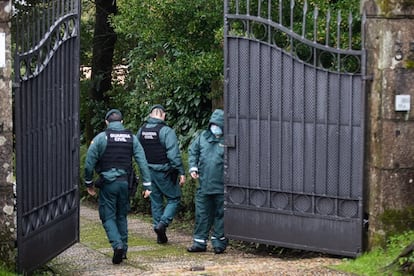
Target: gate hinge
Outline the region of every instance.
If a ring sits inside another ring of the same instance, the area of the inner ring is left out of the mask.
[[[369,225],[369,219],[363,219],[362,223],[363,221],[363,230],[364,228],[367,232]]]
[[[370,75],[366,75],[362,76],[362,80],[366,81],[367,80],[373,80],[373,75],[372,74]]]

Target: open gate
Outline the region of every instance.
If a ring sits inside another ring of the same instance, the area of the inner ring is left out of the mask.
[[[17,269],[19,273],[29,273],[53,258],[79,240],[79,122],[79,27],[80,7],[79,0],[39,0],[37,1],[15,1],[16,12],[13,22],[13,42],[15,47],[14,66],[14,123],[16,139],[17,230]]]
[[[308,16],[306,0],[299,14],[296,10],[295,1],[241,1],[225,0],[225,28],[224,32],[225,70],[225,127],[226,139],[225,162],[225,235],[232,239],[347,256],[356,256],[362,252],[363,218],[363,181],[365,94],[364,82],[365,66],[365,50],[352,50],[352,14],[342,20],[340,12],[334,17],[327,13],[325,33],[318,31],[318,9]],[[342,35],[349,37],[344,49],[340,49]],[[335,25],[336,34],[330,34],[330,25]],[[349,25],[347,32],[341,33],[344,24]],[[338,42],[331,43],[332,36],[338,38]],[[294,31],[299,24],[299,33]],[[293,22],[299,18],[300,22]]]

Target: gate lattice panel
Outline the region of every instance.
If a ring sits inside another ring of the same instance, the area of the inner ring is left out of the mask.
[[[229,238],[279,246],[351,256],[355,256],[362,251],[363,217],[363,185],[364,105],[365,97],[363,77],[364,73],[364,50],[351,50],[352,35],[350,26],[348,50],[317,43],[320,36],[315,28],[312,39],[306,39],[307,2],[303,7],[302,36],[293,31],[294,0],[290,4],[290,14],[286,17],[283,12],[282,1],[225,1],[225,126],[226,140],[225,163],[225,232]],[[313,26],[317,26],[318,13],[315,9],[313,16]],[[291,27],[284,27],[284,19],[288,18]],[[339,27],[342,22],[339,14],[335,22]],[[352,26],[352,15],[347,20]]]
[[[79,23],[80,4],[78,0],[58,0],[52,1],[40,0],[27,2],[16,2],[16,14],[12,26],[14,30],[13,37],[16,50],[14,65],[15,82],[14,87],[14,105],[16,144],[17,221],[18,273],[30,272],[48,261],[79,240],[79,198],[78,194],[79,172]]]

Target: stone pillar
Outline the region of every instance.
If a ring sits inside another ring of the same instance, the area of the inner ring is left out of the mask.
[[[11,17],[11,0],[0,0],[0,260],[5,266],[14,270],[15,264],[16,217],[15,214],[15,201],[13,189],[15,182],[13,172],[13,135],[12,96],[12,88],[11,75],[12,71],[11,46],[11,35],[10,31]]]
[[[401,211],[414,207],[414,65],[414,2],[410,0],[362,0],[362,6],[367,15],[365,44],[367,51],[367,106],[366,159],[366,179],[365,183],[366,195],[366,210],[369,216],[368,248],[383,241],[390,225],[383,220],[383,214],[391,209]],[[397,101],[397,97],[401,99],[399,95],[410,96],[409,111],[405,111],[407,100]],[[395,217],[396,220],[400,220],[404,217]],[[396,107],[396,102],[401,104]]]

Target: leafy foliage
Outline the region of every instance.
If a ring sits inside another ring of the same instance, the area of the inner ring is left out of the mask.
[[[222,95],[213,84],[222,80],[223,58],[221,42],[216,33],[222,30],[223,21],[222,16],[223,12],[221,1],[158,0],[130,1],[123,0],[118,2],[119,12],[112,19],[116,32],[135,42],[135,46],[127,55],[128,75],[123,87],[124,93],[112,93],[113,100],[118,103],[125,102],[124,110],[129,113],[133,122],[142,122],[148,114],[148,107],[157,103],[163,104],[167,110],[167,121],[176,130],[183,148],[188,145],[194,133],[199,129],[205,127],[211,113],[213,96]]]
[[[390,238],[390,247],[395,247],[400,253],[394,261],[390,265],[386,266],[385,270],[390,269],[398,270],[402,272],[408,272],[411,276],[414,272],[414,241],[402,250],[400,249],[401,244],[405,244],[411,239],[412,242],[414,231],[406,231],[399,235],[395,235]]]
[[[94,26],[95,20],[94,22],[95,16],[95,6],[93,2],[89,0],[82,0],[82,11],[80,23],[80,30],[81,28],[80,37],[81,41],[80,48],[80,63],[84,66],[91,66],[92,54],[91,47],[93,44]]]
[[[10,267],[11,266],[7,264],[3,262],[5,261],[0,261],[0,275],[5,276],[13,276],[17,274],[14,272],[14,268]]]

